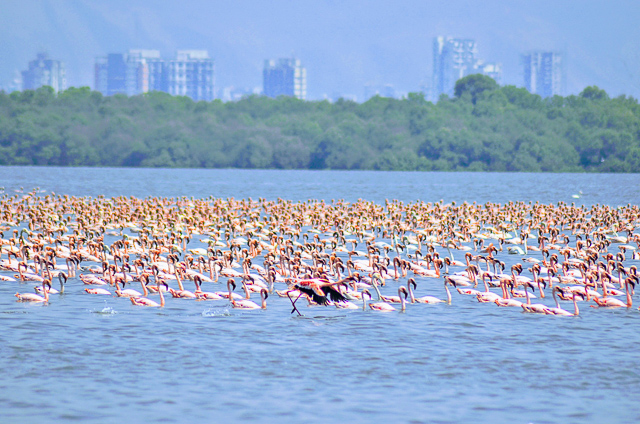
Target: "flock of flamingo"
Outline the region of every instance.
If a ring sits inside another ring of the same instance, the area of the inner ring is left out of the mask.
[[[614,208],[602,205],[584,206],[514,202],[503,204],[458,204],[388,201],[383,205],[365,201],[307,201],[195,198],[71,197],[33,191],[0,197],[0,228],[1,233],[0,279],[21,289],[15,295],[20,302],[56,303],[55,298],[65,294],[65,283],[86,287],[76,295],[121,297],[139,307],[164,307],[169,298],[227,302],[235,309],[266,309],[269,297],[292,303],[292,313],[301,314],[298,302],[319,306],[391,312],[432,304],[453,302],[451,292],[473,297],[480,304],[492,304],[532,313],[577,317],[580,301],[596,308],[631,308],[638,273],[634,261],[640,260],[640,234],[634,232],[640,221],[639,206],[630,205]],[[560,301],[574,303],[568,310],[561,307]],[[432,295],[417,296],[418,288]],[[35,283],[34,292],[23,290]],[[444,289],[445,297],[433,296]]]

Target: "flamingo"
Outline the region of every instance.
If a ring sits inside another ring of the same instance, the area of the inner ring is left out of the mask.
[[[347,300],[345,296],[338,290],[334,287],[349,281],[353,280],[353,277],[347,277],[336,282],[330,282],[329,280],[322,278],[299,280],[294,283],[293,287],[299,291],[311,297],[313,301],[321,305],[327,305],[329,302],[329,298],[334,302],[341,302]]]
[[[20,262],[18,266],[18,270],[19,274],[13,276],[16,278],[20,278],[21,281],[33,281],[42,282],[44,281],[44,277],[40,276],[40,275],[28,272],[26,272],[28,269],[26,262]],[[23,273],[22,268],[26,269]]]
[[[66,273],[62,272],[58,273],[58,277],[60,284],[60,290],[59,290],[52,288],[48,288],[47,291],[51,294],[63,294],[64,292],[64,284],[66,283],[67,279],[68,278]],[[35,286],[34,288],[37,293],[39,294],[43,294],[43,290],[44,290],[42,286]]]
[[[232,284],[234,290],[236,286],[233,278],[229,278],[227,282],[227,286],[228,290],[227,292],[215,292],[215,294],[220,296],[225,299],[229,299],[232,298],[238,300],[244,299],[242,298],[244,297],[232,291],[231,286]]]
[[[202,279],[198,276],[194,276],[194,282],[197,288],[194,293],[198,300],[220,300],[224,298],[218,294],[213,292],[205,292],[201,290]]]
[[[628,308],[632,306],[632,300],[631,295],[629,291],[629,285],[636,286],[634,285],[638,282],[638,278],[634,276],[629,276],[624,280],[624,284],[626,293],[626,303],[616,298],[611,297],[607,297],[607,291],[606,284],[603,284],[603,291],[604,293],[602,297],[594,297],[593,299],[597,306],[592,305],[592,307],[628,307]]]
[[[561,308],[560,307],[556,294],[559,290],[558,291],[558,287],[554,287],[553,292],[553,296],[556,304],[556,308],[548,308],[545,312],[546,314],[564,316],[579,316],[579,311],[578,306],[576,300],[576,296],[582,296],[575,292],[573,293],[574,313],[572,313]]]
[[[267,309],[266,302],[267,297],[268,299],[268,290],[263,288],[260,292],[261,298],[261,306],[257,305],[257,304],[250,300],[244,299],[236,300],[230,297],[232,304],[232,308],[245,309]]]
[[[87,275],[79,274],[79,277],[84,284],[91,285],[107,285],[108,283],[104,280],[97,277],[93,275]]]
[[[382,302],[375,303],[370,303],[369,306],[372,310],[383,312],[392,312],[396,310],[396,308],[388,303]],[[398,294],[401,299],[401,311],[405,311],[406,307],[406,302],[405,300],[408,294],[407,290],[404,286],[400,286],[398,290]],[[402,296],[404,293],[404,299]],[[370,298],[370,293],[369,296]],[[363,298],[364,300],[364,295]]]
[[[176,271],[175,276],[179,286],[179,290],[177,290],[170,288],[169,289],[170,292],[174,298],[178,298],[195,299],[197,298],[196,294],[190,291],[184,289],[181,279],[178,274],[180,273]]]
[[[506,287],[507,283],[512,284],[512,282],[508,279],[501,280],[501,285],[503,292],[503,297],[495,299],[494,302],[497,306],[504,307],[522,307],[523,303],[517,300],[509,298],[509,292]]]
[[[478,301],[478,302],[483,303],[495,302],[496,298],[497,299],[501,297],[497,294],[490,291],[489,288],[488,284],[486,280],[487,274],[483,274],[482,277],[483,283],[485,287],[485,291],[477,294],[476,297]],[[493,277],[489,276],[490,280]]]
[[[425,296],[417,298],[414,297],[414,294],[411,286],[413,285],[413,288],[417,289],[417,284],[413,278],[410,278],[407,283],[407,285],[409,292],[409,296],[411,300],[411,303],[423,303],[427,304],[446,303],[451,304],[451,294],[447,285],[448,282],[445,278],[444,287],[447,293],[447,300],[442,300],[433,296]]]
[[[165,307],[165,299],[163,294],[163,290],[157,290],[160,296],[160,304],[154,301],[145,297],[130,297],[131,303],[136,306],[157,307]],[[165,291],[169,291],[169,288],[166,282],[162,281],[158,285],[165,285]]]
[[[545,305],[541,304],[531,304],[529,294],[527,288],[530,284],[533,289],[533,286],[529,283],[523,284],[526,298],[526,303],[523,303],[521,306],[524,312],[533,313],[542,313],[546,314],[550,308]]]
[[[375,283],[375,277],[372,281],[374,282],[374,286],[375,288],[378,293],[379,299],[385,302],[390,303],[401,303],[402,301],[402,297],[400,296],[389,296],[381,295],[377,286]],[[412,278],[408,281],[413,280],[413,284],[416,284],[414,279]]]
[[[138,292],[137,290],[129,289],[124,289],[125,284],[126,284],[125,280],[121,277],[120,276],[115,278],[115,292],[118,297],[141,297],[142,293]],[[123,286],[122,290],[119,289],[118,283],[121,282]],[[146,288],[145,289],[145,295],[147,295]],[[144,283],[142,283],[142,284],[144,288]]]
[[[86,288],[83,290],[89,294],[107,295],[111,295],[111,292],[105,289],[101,288]]]
[[[52,288],[50,280],[46,279],[42,283],[42,289],[44,296],[39,295],[34,293],[16,293],[15,295],[18,299],[18,301],[25,302],[40,302],[47,303],[49,300],[49,293],[48,289]]]
[[[347,300],[348,301],[340,302],[334,302],[334,306],[335,305],[337,309],[359,309],[359,306],[352,302]]]

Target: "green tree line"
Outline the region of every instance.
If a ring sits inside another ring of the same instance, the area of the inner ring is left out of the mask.
[[[640,106],[635,98],[623,96],[610,98],[605,91],[593,86],[575,96],[543,98],[513,86],[499,87],[491,78],[480,75],[472,75],[457,81],[454,98],[442,96],[437,103],[428,102],[421,93],[411,93],[403,100],[375,97],[361,104],[350,101],[303,101],[288,97],[273,99],[254,95],[237,102],[195,102],[186,97],[174,97],[159,91],[131,97],[120,95],[106,97],[85,87],[69,89],[56,95],[49,87],[7,94],[0,91],[0,165],[108,166],[309,169],[433,170],[581,172],[640,172]]]

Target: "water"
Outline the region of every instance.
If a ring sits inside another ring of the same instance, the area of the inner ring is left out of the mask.
[[[37,187],[58,193],[81,196],[134,196],[142,198],[149,196],[184,196],[200,198],[211,196],[219,197],[283,199],[302,201],[310,198],[327,200],[336,199],[355,201],[360,198],[381,203],[386,199],[435,201],[479,202],[538,201],[545,203],[563,202],[589,205],[597,203],[615,205],[637,203],[640,198],[640,177],[636,174],[562,174],[468,173],[345,171],[312,171],[163,169],[95,168],[0,167],[0,184],[9,192],[23,188],[27,190]]]
[[[536,423],[639,422],[640,410],[635,397],[640,389],[638,309],[594,309],[581,302],[580,318],[566,318],[523,314],[519,310],[476,303],[475,299],[454,293],[452,305],[409,305],[406,313],[383,313],[300,307],[304,317],[292,315],[289,301],[272,295],[266,311],[237,311],[223,301],[200,302],[169,298],[164,309],[133,307],[128,300],[85,294],[78,279],[69,279],[64,296],[53,295],[49,306],[15,302],[15,291],[29,291],[34,283],[0,283],[0,364],[4,373],[0,383],[0,422],[241,422],[506,422]],[[77,195],[103,195],[283,198],[300,201],[310,198],[384,201],[385,197],[403,200],[501,202],[516,200],[620,205],[639,202],[640,187],[637,175],[421,173],[50,168],[0,168],[0,181],[7,192],[38,187],[48,192]],[[419,280],[418,295],[445,296],[442,285]],[[520,258],[501,253],[508,266]],[[392,282],[382,290],[391,295],[398,284]]]

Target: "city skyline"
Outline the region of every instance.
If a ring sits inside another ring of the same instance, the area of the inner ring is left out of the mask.
[[[164,59],[158,50],[142,49],[130,49],[125,53],[111,53],[94,59],[94,83],[90,88],[105,95],[123,94],[131,96],[159,90],[173,95],[185,95],[197,101],[219,99],[226,101],[238,100],[249,95],[263,95],[274,98],[283,95],[305,100],[307,91],[306,69],[297,57],[264,60],[262,88],[215,87],[215,62],[206,50],[178,50],[174,59]],[[500,86],[502,79],[502,63],[487,62],[479,56],[475,40],[440,36],[433,39],[434,72],[431,86],[424,86],[412,92],[422,92],[428,100],[435,102],[442,93],[452,98],[455,82],[462,77],[476,73],[491,76]],[[566,82],[564,62],[564,55],[557,52],[531,51],[521,55],[525,88],[532,93],[546,97],[564,94]],[[57,92],[67,88],[64,62],[52,59],[45,53],[38,53],[36,59],[29,62],[29,69],[21,72],[22,79],[21,90],[34,89],[47,84]],[[356,95],[335,93],[324,98],[333,101],[343,99],[363,102],[377,95],[382,97],[401,98],[408,93],[398,93],[393,84],[376,85],[369,83],[363,86],[364,94],[360,99]]]
[[[44,51],[67,64],[68,86],[93,86],[95,57],[132,48],[155,49],[167,58],[180,49],[208,50],[216,63],[216,86],[253,88],[262,86],[262,69],[264,59],[295,55],[301,59],[308,70],[308,100],[350,93],[362,97],[365,85],[380,86],[391,84],[398,93],[414,91],[432,83],[432,39],[439,35],[475,39],[483,58],[503,64],[503,84],[523,86],[520,55],[531,50],[567,52],[567,94],[577,94],[588,85],[597,85],[613,96],[624,94],[640,97],[640,30],[636,24],[640,11],[631,1],[611,3],[590,1],[577,8],[565,3],[543,0],[533,3],[489,1],[476,4],[457,0],[447,2],[407,0],[399,2],[350,0],[346,2],[325,1],[298,3],[275,0],[268,4],[243,0],[231,3],[195,1],[184,4],[168,1],[152,2],[148,0],[112,0],[108,4],[86,0],[59,3],[51,0],[26,0],[22,2],[5,2],[0,13],[0,83],[6,86],[37,52]]]
[[[307,91],[306,69],[297,57],[264,60],[262,88],[215,87],[215,62],[206,50],[178,50],[174,59],[164,59],[158,50],[144,49],[130,49],[125,53],[110,53],[105,56],[95,58],[94,71],[94,84],[90,88],[105,95],[124,94],[130,96],[159,90],[173,95],[185,95],[197,101],[219,99],[231,101],[256,94],[274,98],[283,95],[305,100]],[[462,77],[476,73],[491,76],[500,86],[502,79],[502,63],[487,62],[479,56],[475,40],[440,36],[433,39],[433,52],[434,72],[431,86],[423,86],[413,92],[422,92],[428,100],[435,102],[443,94],[452,97],[455,82]],[[524,87],[532,93],[546,97],[563,94],[565,84],[563,55],[556,52],[532,51],[521,56],[524,76]],[[36,60],[30,61],[28,70],[22,72],[22,89],[34,89],[49,84],[56,92],[66,89],[65,67],[63,62],[50,59],[46,53],[38,53]],[[398,93],[393,84],[377,85],[368,83],[363,86],[364,94],[360,100],[356,95],[335,93],[326,99],[334,101],[341,99],[364,102],[377,95],[382,97],[403,98],[407,93]]]

